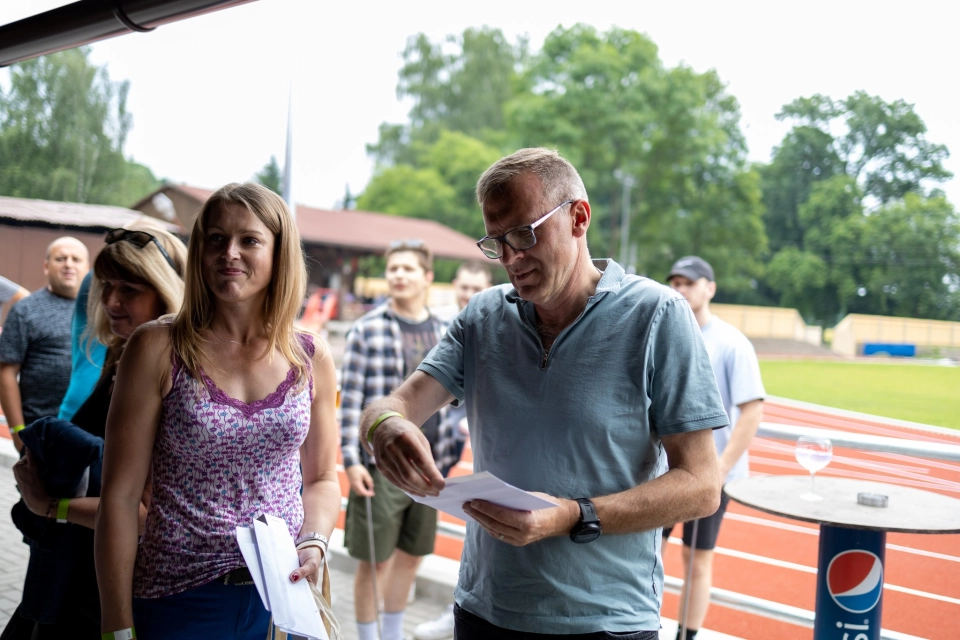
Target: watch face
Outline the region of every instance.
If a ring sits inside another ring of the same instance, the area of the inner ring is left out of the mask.
[[[601,529],[598,525],[591,523],[584,523],[583,527],[570,536],[575,543],[587,543],[597,539],[601,534]]]

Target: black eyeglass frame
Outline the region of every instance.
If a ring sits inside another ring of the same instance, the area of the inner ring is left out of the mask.
[[[486,236],[475,243],[486,258],[497,260],[503,256],[503,250],[502,245],[506,244],[515,251],[523,251],[531,248],[536,245],[537,239],[534,230],[560,209],[569,204],[577,202],[577,200],[567,200],[539,218],[530,225],[526,225],[509,230],[505,234],[496,237]],[[523,247],[517,247],[506,238],[519,231],[529,231],[532,239],[531,243]],[[493,241],[497,243],[496,255],[491,255],[484,249],[483,244],[488,241]]]
[[[178,269],[168,253],[154,235],[142,230],[135,230],[120,228],[116,228],[107,232],[104,242],[108,245],[123,241],[128,242],[141,249],[151,242],[153,242],[170,267],[180,276],[180,270]],[[138,240],[135,236],[141,236]]]

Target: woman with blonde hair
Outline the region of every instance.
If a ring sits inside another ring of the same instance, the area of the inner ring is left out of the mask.
[[[184,289],[182,277],[186,262],[186,249],[181,241],[158,225],[138,221],[128,228],[114,229],[106,234],[105,245],[94,262],[87,311],[89,322],[80,343],[89,353],[93,338],[109,347],[102,372],[92,392],[71,418],[73,424],[91,436],[103,438],[119,360],[125,344],[137,326],[180,310]],[[100,464],[90,466],[86,495],[79,497],[50,496],[33,455],[28,448],[26,454],[15,466],[14,470],[24,503],[33,514],[63,523],[43,529],[51,543],[36,541],[47,550],[43,561],[31,563],[25,584],[23,605],[40,621],[30,623],[29,638],[100,638],[100,610],[94,566],[93,530],[100,499]],[[44,459],[45,466],[57,465],[59,460],[48,451]],[[140,505],[141,524],[147,507]],[[34,600],[41,601],[40,610],[30,604]]]
[[[270,621],[237,545],[235,530],[264,513],[282,518],[297,541],[300,566],[289,579],[316,582],[328,539],[340,510],[340,492],[336,472],[335,370],[329,347],[318,337],[295,329],[294,322],[306,291],[306,269],[298,232],[290,212],[278,195],[256,184],[228,184],[213,194],[198,214],[189,243],[183,307],[173,320],[149,323],[132,334],[121,362],[107,426],[102,495],[95,544],[104,637],[154,639],[230,638],[263,640]],[[137,546],[137,506],[152,468],[152,493],[142,543]]]

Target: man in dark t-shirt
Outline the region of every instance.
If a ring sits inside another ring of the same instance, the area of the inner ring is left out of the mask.
[[[377,604],[372,587],[372,570],[375,562],[377,583],[384,605],[382,640],[402,639],[402,623],[409,590],[422,557],[433,551],[437,522],[436,511],[414,501],[382,477],[367,454],[360,449],[358,426],[363,407],[387,395],[413,373],[442,336],[443,325],[427,308],[426,299],[433,276],[431,253],[421,240],[393,242],[386,254],[386,279],[391,293],[388,302],[360,318],[349,331],[343,363],[341,436],[344,467],[350,486],[345,528],[345,544],[350,555],[359,560],[354,583],[354,600],[359,640],[372,640],[377,634]],[[421,427],[432,447],[438,468],[448,468],[456,463],[457,435],[453,429],[443,426],[439,414],[433,414]],[[371,558],[367,521],[368,504],[373,520],[375,559]]]
[[[0,336],[0,401],[18,451],[22,446],[15,432],[37,419],[58,414],[59,406],[68,386],[71,372],[71,321],[78,289],[89,268],[88,250],[80,241],[71,237],[62,237],[49,245],[44,266],[48,285],[17,303],[9,313]]]

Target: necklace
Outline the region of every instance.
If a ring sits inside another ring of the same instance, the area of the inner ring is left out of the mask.
[[[553,330],[545,324],[541,322],[536,325],[537,331],[543,338],[548,339],[553,339],[559,334]]]
[[[250,340],[245,342],[224,339],[217,334],[212,325],[211,324],[210,329],[214,336],[220,340],[221,342],[228,343],[238,344],[242,346],[245,346],[250,343],[264,335],[265,331],[265,326],[263,329],[260,334],[259,334]]]

